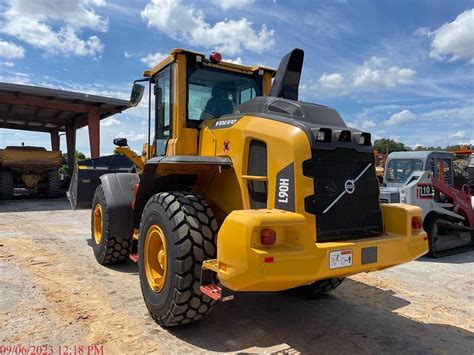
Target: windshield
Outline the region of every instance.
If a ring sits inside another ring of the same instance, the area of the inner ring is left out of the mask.
[[[404,183],[413,172],[418,170],[422,170],[423,164],[421,160],[417,159],[393,159],[388,162],[386,177],[387,182],[395,182]]]
[[[233,112],[234,107],[257,96],[261,96],[262,87],[262,81],[260,76],[256,75],[248,75],[234,72],[218,70],[213,68],[199,67],[188,69],[188,122],[190,126],[198,126],[201,120],[216,118]]]

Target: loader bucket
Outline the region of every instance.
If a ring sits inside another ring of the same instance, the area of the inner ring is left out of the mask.
[[[100,185],[100,176],[110,173],[127,173],[135,171],[135,166],[129,159],[122,155],[111,155],[98,158],[81,161],[76,163],[67,194],[67,196],[70,202],[72,209],[85,208],[91,208],[92,202],[96,188]]]

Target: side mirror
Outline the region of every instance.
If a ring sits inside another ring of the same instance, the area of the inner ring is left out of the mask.
[[[116,138],[113,140],[113,144],[120,147],[127,147],[128,145],[127,139],[125,138]]]
[[[144,86],[137,83],[135,83],[132,88],[130,99],[130,104],[132,107],[136,107],[142,99],[144,91]]]

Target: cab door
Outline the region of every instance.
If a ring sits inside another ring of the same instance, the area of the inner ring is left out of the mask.
[[[161,156],[166,154],[168,142],[172,134],[172,95],[171,64],[155,75],[154,79],[155,113],[155,156]]]

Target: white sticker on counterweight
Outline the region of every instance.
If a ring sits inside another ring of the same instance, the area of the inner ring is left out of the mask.
[[[330,264],[329,266],[331,270],[332,269],[340,268],[352,266],[353,256],[352,257],[352,252],[351,248],[346,250],[341,250],[330,252],[330,261],[329,259]]]

